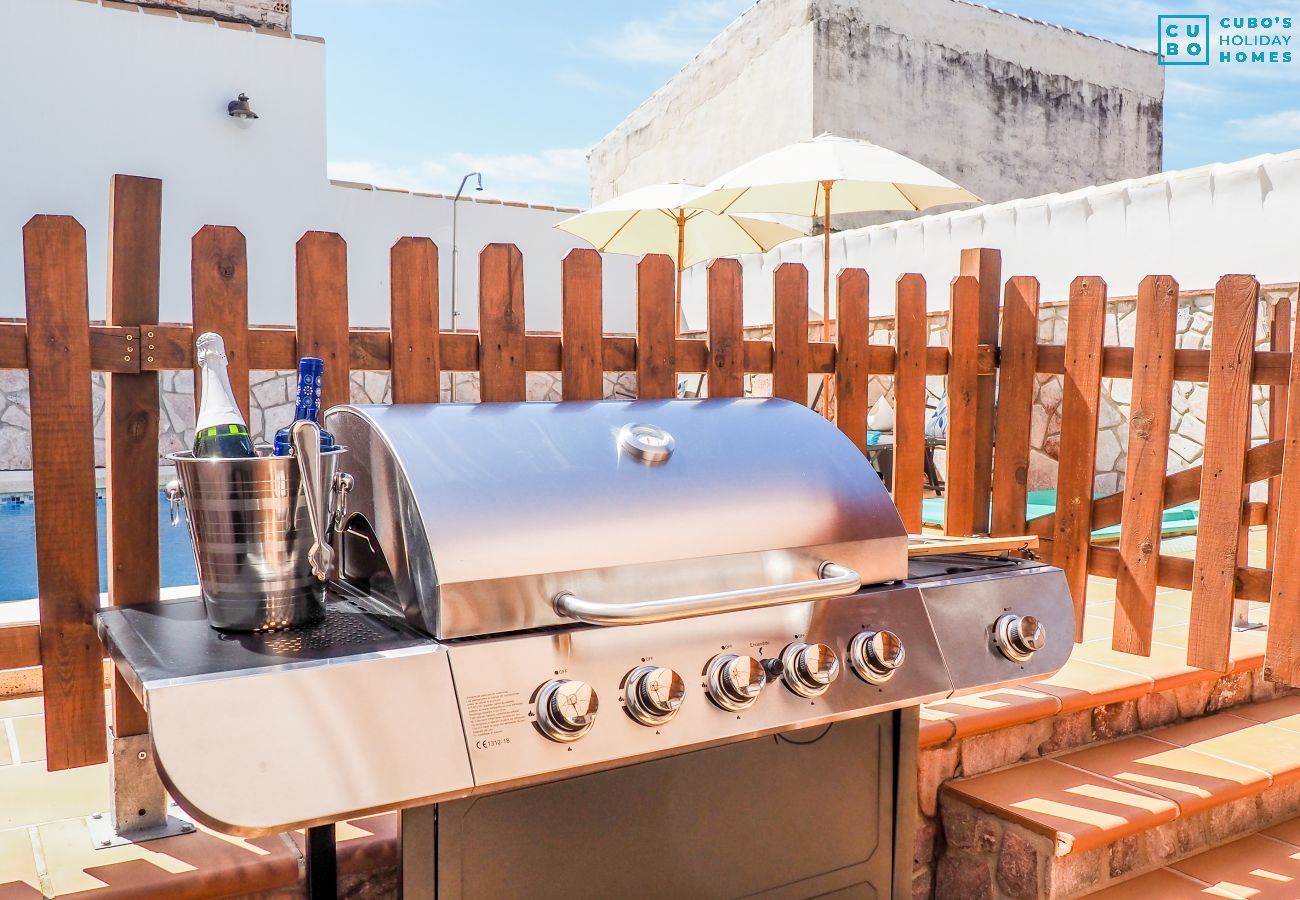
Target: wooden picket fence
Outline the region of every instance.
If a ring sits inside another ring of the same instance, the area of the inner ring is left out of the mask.
[[[675,335],[673,261],[648,255],[636,267],[636,335],[603,333],[601,255],[574,249],[562,263],[562,332],[544,335],[524,331],[523,256],[514,245],[490,244],[480,254],[479,333],[439,332],[438,249],[428,238],[404,237],[391,250],[391,329],[349,328],[345,241],[335,233],[308,232],[296,244],[297,326],[249,327],[245,240],[233,227],[205,226],[192,240],[193,324],[158,323],[162,184],[158,180],[117,175],[111,189],[107,322],[88,319],[85,231],[69,217],[36,216],[23,229],[27,318],[0,324],[0,368],[29,371],[37,535],[40,625],[0,627],[0,670],[43,665],[49,769],[63,769],[105,761],[102,650],[92,623],[98,604],[91,372],[107,372],[106,423],[109,600],[115,604],[148,603],[160,596],[157,488],[160,371],[193,369],[193,337],[210,329],[225,336],[232,384],[247,415],[250,370],[292,370],[301,354],[325,359],[324,404],[346,403],[353,370],[390,370],[394,403],[437,402],[442,372],[479,372],[481,401],[524,401],[528,371],[560,371],[564,400],[600,400],[605,372],[635,372],[640,398],[674,398],[679,373],[706,373],[711,397],[740,396],[746,374],[771,374],[774,396],[806,403],[809,374],[833,376],[836,425],[865,452],[868,378],[892,375],[896,397],[894,499],[909,531],[922,530],[927,376],[945,375],[949,398],[945,526],[949,534],[1040,535],[1040,554],[1066,569],[1082,628],[1089,572],[1119,579],[1115,647],[1149,654],[1157,584],[1193,590],[1189,663],[1226,672],[1233,598],[1272,600],[1268,666],[1272,678],[1300,683],[1300,566],[1260,569],[1242,565],[1241,524],[1268,522],[1282,560],[1300,535],[1300,426],[1285,436],[1285,415],[1274,415],[1274,441],[1249,448],[1250,385],[1272,385],[1274,407],[1300,422],[1300,372],[1285,343],[1268,352],[1253,351],[1258,285],[1250,276],[1224,276],[1216,290],[1212,349],[1174,350],[1178,286],[1165,275],[1145,278],[1138,293],[1136,347],[1103,347],[1106,284],[1083,276],[1071,284],[1067,344],[1038,344],[1039,283],[1028,276],[1002,280],[997,251],[966,250],[950,290],[949,345],[928,346],[925,280],[911,273],[897,280],[894,346],[868,344],[868,275],[857,268],[839,272],[836,341],[809,340],[807,271],[788,263],[775,270],[773,340],[746,340],[742,331],[741,268],[735,260],[716,260],[708,270],[708,322],[704,341]],[[1040,374],[1062,374],[1065,384],[1057,513],[1028,523],[1025,517],[1034,381]],[[1101,378],[1133,378],[1133,407],[1125,492],[1094,500],[1092,494]],[[1172,380],[1208,381],[1210,411],[1203,467],[1165,476]],[[1196,561],[1160,555],[1160,510],[1200,497],[1201,525]],[[113,730],[120,737],[144,732],[147,720],[121,681],[114,684]],[[1090,531],[1124,521],[1119,548],[1090,545]],[[1271,505],[1245,503],[1244,484],[1270,478]]]

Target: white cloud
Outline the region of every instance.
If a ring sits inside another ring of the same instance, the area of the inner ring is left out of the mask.
[[[680,66],[700,51],[717,33],[751,4],[751,0],[715,0],[693,3],[688,0],[673,6],[657,19],[635,19],[625,22],[616,34],[597,39],[593,44],[602,55],[624,63]]]
[[[482,196],[511,200],[568,205],[586,205],[589,194],[589,179],[585,148],[552,148],[533,153],[483,154],[455,152],[405,165],[393,165],[367,160],[336,160],[329,163],[328,170],[330,178],[433,193],[454,194],[464,173],[482,172],[484,189]]]
[[[1300,109],[1292,109],[1233,120],[1228,124],[1237,130],[1235,136],[1247,140],[1263,140],[1274,141],[1287,138],[1300,138]]]

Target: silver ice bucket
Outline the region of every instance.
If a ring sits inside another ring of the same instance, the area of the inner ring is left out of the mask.
[[[172,526],[179,523],[179,506],[184,503],[206,615],[214,628],[238,631],[265,631],[312,623],[324,614],[324,595],[333,564],[330,542],[335,523],[342,520],[351,479],[337,469],[346,447],[320,453],[318,431],[312,428],[305,443],[309,451],[291,456],[261,456],[254,458],[195,458],[189,451],[166,456],[177,467],[178,480],[165,489],[172,506]],[[301,446],[295,431],[295,447]]]

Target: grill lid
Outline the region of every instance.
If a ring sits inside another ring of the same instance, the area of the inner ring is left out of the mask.
[[[858,585],[907,577],[906,533],[887,492],[861,452],[831,424],[803,406],[778,399],[710,399],[704,400],[342,406],[329,411],[326,425],[351,452],[345,466],[355,479],[344,549],[344,574],[373,593],[388,594],[412,623],[443,639],[585,621],[650,621],[752,605],[850,592]]]

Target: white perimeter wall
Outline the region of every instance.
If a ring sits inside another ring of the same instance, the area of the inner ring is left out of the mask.
[[[832,234],[832,275],[845,266],[864,267],[870,275],[870,307],[872,316],[893,315],[895,282],[899,275],[915,271],[927,277],[930,310],[948,308],[948,283],[956,276],[962,248],[996,247],[1003,253],[1003,276],[1032,275],[1041,279],[1043,301],[1066,299],[1069,283],[1077,274],[1098,275],[1106,280],[1110,296],[1132,296],[1146,274],[1172,274],[1184,289],[1211,288],[1223,273],[1253,274],[1264,284],[1300,281],[1296,220],[1300,213],[1300,150],[1107,185]],[[820,320],[823,246],[821,237],[789,242],[763,256],[744,259],[745,318],[748,325],[771,322],[771,282],[775,267],[786,260],[808,266],[813,320]],[[701,266],[687,273],[684,306],[686,319],[696,328],[704,325],[705,270]]]
[[[161,320],[190,320],[189,238],[204,224],[236,225],[246,235],[249,255],[250,320],[263,324],[287,324],[295,321],[294,243],[307,229],[337,231],[348,241],[351,318],[355,325],[385,325],[388,320],[388,248],[402,235],[430,236],[440,247],[442,325],[450,328],[452,203],[446,199],[332,186],[326,176],[325,109],[325,47],[322,43],[72,0],[0,0],[0,85],[4,86],[4,112],[0,122],[0,316],[23,317],[21,226],[35,213],[69,214],[87,228],[91,318],[103,318],[109,178],[116,172],[164,179]],[[482,246],[493,241],[518,243],[524,254],[527,325],[532,330],[558,330],[560,260],[579,241],[549,227],[568,212],[462,201],[460,205],[458,299],[461,328],[477,323],[477,255]],[[606,329],[633,330],[632,261],[616,257],[606,260]],[[226,114],[226,104],[242,90],[262,117],[244,129]]]

